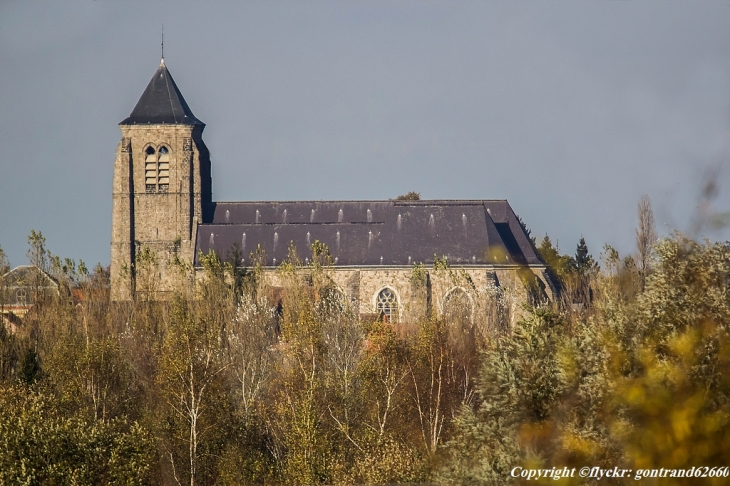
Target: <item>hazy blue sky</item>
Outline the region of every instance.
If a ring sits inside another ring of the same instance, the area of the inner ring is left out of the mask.
[[[730,4],[718,1],[430,1],[245,2],[0,0],[0,244],[15,265],[25,263],[26,238],[31,228],[42,231],[53,253],[106,265],[110,257],[112,169],[120,133],[117,124],[129,114],[160,62],[160,23],[165,22],[165,61],[195,115],[207,124],[204,137],[212,155],[214,200],[387,199],[415,189],[425,198],[506,198],[538,237],[547,233],[571,254],[582,234],[595,257],[606,242],[625,252],[633,251],[637,201],[642,193],[651,195],[660,232],[689,229],[696,214],[703,182],[710,173],[721,191],[713,203],[718,210],[730,208],[730,174],[727,169],[730,132]]]

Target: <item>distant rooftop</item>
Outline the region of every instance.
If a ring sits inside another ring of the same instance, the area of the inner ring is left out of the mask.
[[[50,275],[34,265],[22,265],[14,268],[2,276],[4,286],[11,288],[28,286],[58,288],[58,284]]]

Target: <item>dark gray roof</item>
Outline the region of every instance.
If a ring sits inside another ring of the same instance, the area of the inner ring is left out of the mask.
[[[52,277],[36,266],[32,265],[22,265],[14,268],[2,276],[3,284],[8,287],[49,287],[56,288],[59,286]]]
[[[123,120],[119,125],[146,124],[169,124],[202,125],[204,124],[194,116],[169,72],[163,60],[137,103],[130,116]]]
[[[433,200],[429,201],[364,201],[226,202],[213,203],[209,209],[206,224],[199,225],[196,246],[196,264],[199,251],[206,253],[212,249],[225,259],[235,244],[246,257],[260,245],[265,252],[267,265],[277,264],[286,258],[290,244],[294,245],[301,259],[311,255],[310,244],[317,240],[327,245],[337,265],[410,265],[417,262],[432,264],[436,255],[440,258],[446,257],[451,265],[490,264],[542,264],[523,228],[506,200],[477,201],[467,200]]]

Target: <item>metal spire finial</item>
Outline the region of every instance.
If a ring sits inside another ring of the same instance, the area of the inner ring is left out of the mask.
[[[164,23],[162,23],[161,36],[161,63],[164,64]]]

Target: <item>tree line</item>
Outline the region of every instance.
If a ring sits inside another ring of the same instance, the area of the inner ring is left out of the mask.
[[[355,315],[328,275],[332,263],[327,248],[316,241],[306,264],[294,252],[277,270],[277,285],[272,287],[255,253],[244,268],[210,254],[201,256],[202,272],[168,301],[110,302],[108,271],[99,266],[89,273],[70,261],[47,267],[62,288],[58,296],[35,304],[16,334],[0,328],[0,482],[31,484],[259,484],[510,483],[512,467],[680,467],[726,465],[730,456],[730,328],[730,244],[693,241],[677,234],[657,242],[648,199],[640,210],[636,255],[624,257],[607,245],[596,263],[582,239],[573,256],[561,255],[546,236],[536,247],[550,268],[559,299],[530,303],[518,313],[508,311],[515,301],[506,290],[471,288],[470,300],[483,303],[466,312],[466,300],[416,323],[390,323]],[[446,272],[456,280],[465,276],[441,260],[432,268],[414,265],[412,283],[417,286],[427,272]],[[32,233],[30,253],[38,261],[50,261],[41,233]],[[146,250],[137,270],[155,266],[157,256]],[[179,271],[186,276],[193,270],[178,261]],[[685,477],[674,484],[694,484]]]

